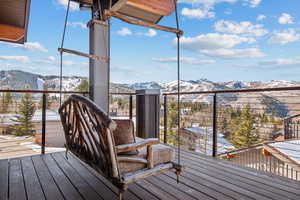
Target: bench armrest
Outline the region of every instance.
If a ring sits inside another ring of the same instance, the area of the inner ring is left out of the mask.
[[[147,146],[156,145],[154,144],[159,144],[159,140],[156,138],[148,138],[150,139],[145,139],[141,141],[135,143],[129,144],[125,144],[116,146],[117,153],[127,152],[129,151],[136,150],[143,147]]]

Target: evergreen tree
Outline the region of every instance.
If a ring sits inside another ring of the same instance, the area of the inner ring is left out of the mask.
[[[241,116],[234,119],[231,124],[232,130],[231,142],[236,148],[248,147],[259,142],[259,140],[258,136],[255,132],[255,117],[251,112],[251,108],[249,104],[248,104],[244,106],[244,107],[241,111],[240,115]]]
[[[178,123],[178,118],[177,103],[175,102],[170,102],[168,105],[168,138],[168,143],[171,144],[175,145],[177,141],[177,132],[173,130],[176,128]]]
[[[88,80],[84,80],[86,79],[82,80],[80,84],[77,86],[76,91],[81,92],[85,92],[89,91],[89,84]]]
[[[20,103],[18,107],[18,111],[17,113],[18,115],[13,119],[12,120],[17,123],[11,126],[13,134],[18,136],[27,135],[33,135],[34,131],[34,126],[31,121],[35,111],[35,106],[32,97],[32,95],[28,93],[26,93],[22,98]]]
[[[9,111],[9,106],[12,102],[13,99],[11,93],[9,92],[7,92],[3,95],[0,109],[0,113],[8,113]]]

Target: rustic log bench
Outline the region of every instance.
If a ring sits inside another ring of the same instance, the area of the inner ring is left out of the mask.
[[[114,132],[118,124],[113,120],[99,107],[89,99],[78,95],[71,95],[63,104],[59,110],[65,134],[67,152],[70,151],[83,161],[93,168],[119,189],[119,199],[122,199],[122,194],[127,190],[128,184],[150,176],[171,170],[175,170],[178,175],[182,168],[177,164],[173,162],[175,155],[174,149],[159,143],[159,139],[153,138],[146,139],[136,138],[136,142],[129,144],[125,144],[115,145]],[[125,154],[136,150],[137,154]]]

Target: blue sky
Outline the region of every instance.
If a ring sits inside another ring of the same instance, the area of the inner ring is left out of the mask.
[[[181,0],[178,7],[181,28],[185,33],[181,39],[182,59],[182,80],[194,80],[205,78],[216,81],[242,80],[246,81],[293,80],[300,81],[300,4],[299,0]],[[176,47],[174,42],[175,36],[172,34],[146,28],[130,25],[113,18],[111,34],[111,78],[113,82],[136,82],[153,81],[164,82],[176,80],[176,65],[175,61]],[[28,39],[28,43],[24,45],[16,45],[5,43],[0,43],[0,70],[18,69],[35,73],[52,75],[59,74],[59,57],[57,50],[60,43],[62,33],[67,0],[32,0]],[[88,42],[89,32],[85,25],[90,20],[90,11],[79,11],[76,4],[72,4],[68,25],[65,47],[79,51],[88,52]],[[88,76],[88,60],[77,56],[68,55],[64,57],[65,62],[63,71],[65,75],[75,75]],[[160,24],[175,27],[175,19],[173,15],[161,20]]]

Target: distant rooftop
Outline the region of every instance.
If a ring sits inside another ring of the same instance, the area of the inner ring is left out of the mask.
[[[184,128],[184,130],[186,130],[196,135],[201,136],[206,136],[207,134],[207,144],[206,144],[209,148],[206,149],[206,152],[202,152],[200,149],[200,153],[205,153],[209,155],[212,155],[212,135],[213,131],[212,127],[191,127],[187,128]],[[218,153],[224,153],[230,150],[236,149],[235,148],[229,141],[225,139],[223,134],[222,133],[218,133],[217,138],[217,149]]]
[[[268,146],[274,147],[276,150],[285,155],[290,159],[291,159],[300,165],[300,153],[299,155],[300,149],[300,140],[292,140],[288,141],[278,142],[268,144]]]

